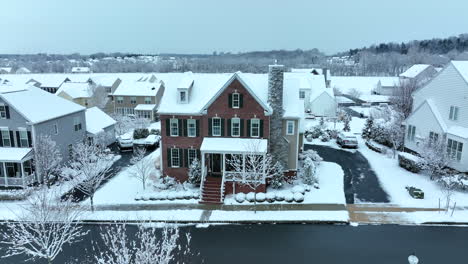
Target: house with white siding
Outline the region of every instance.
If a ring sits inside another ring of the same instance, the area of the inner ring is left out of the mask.
[[[438,72],[434,66],[426,64],[415,64],[399,75],[401,81],[402,80],[408,80],[413,81],[419,84],[423,84],[430,80],[433,76],[435,76]]]
[[[468,61],[452,61],[449,65],[442,70],[436,77],[413,93],[413,110],[410,116],[405,121],[406,130],[405,137],[405,148],[416,152],[420,151],[422,146],[426,140],[444,140],[447,144],[447,152],[453,160],[451,164],[452,168],[464,172],[468,172]]]

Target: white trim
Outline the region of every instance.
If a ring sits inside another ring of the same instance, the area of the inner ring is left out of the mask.
[[[286,123],[286,135],[294,135],[295,133],[295,121],[291,120],[287,120]],[[292,124],[292,131],[290,134],[289,129],[289,125]]]
[[[241,127],[240,118],[238,117],[234,117],[230,119],[231,126],[230,124],[231,129],[230,133],[232,137],[240,137],[241,133]],[[238,134],[236,135],[235,136],[233,132],[234,130],[234,125],[233,127],[234,122],[232,121],[236,120],[238,125]]]
[[[234,92],[233,94],[232,92],[232,108],[239,109],[240,107],[240,94],[238,92]],[[234,100],[235,102],[234,98],[235,94],[237,97],[237,106],[234,105]]]
[[[196,137],[197,128],[196,119],[187,119],[187,136],[190,137]],[[190,135],[190,124],[191,126],[190,122],[191,123],[194,125],[194,134],[192,135]]]
[[[259,118],[254,118],[250,119],[250,129],[249,127],[250,131],[250,137],[259,138],[261,133],[260,131],[261,127],[260,129],[260,123],[261,123]],[[255,137],[252,132],[253,130],[253,121],[258,121],[258,133]]]
[[[178,148],[171,148],[171,168],[178,168],[182,167],[180,166],[181,162],[180,157],[180,149]],[[176,167],[174,164],[174,158],[173,151],[177,151],[177,156],[178,164]]]
[[[211,128],[212,136],[220,137],[222,133],[222,129],[221,118],[219,117],[213,117],[211,121],[212,121]],[[214,122],[215,120],[219,120],[219,134],[215,134],[214,131]]]
[[[172,137],[176,137],[180,136],[179,133],[179,122],[177,118],[170,118],[169,123],[170,136]],[[176,125],[177,134],[173,134],[173,129],[172,124],[174,120]]]

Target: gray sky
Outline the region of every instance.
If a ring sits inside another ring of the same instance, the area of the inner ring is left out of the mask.
[[[392,41],[398,42],[419,39],[450,36],[468,32],[468,1],[464,0],[355,0],[237,0],[231,1],[217,0],[11,0],[0,0],[0,26],[1,30],[0,53],[69,53],[76,52],[87,54],[96,52],[181,53],[210,53],[214,51],[243,51],[299,48],[304,49],[318,48],[328,54],[381,42]]]

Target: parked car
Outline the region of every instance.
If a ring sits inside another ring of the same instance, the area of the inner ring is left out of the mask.
[[[343,148],[347,147],[350,148],[357,148],[358,146],[358,144],[357,137],[350,133],[342,132],[338,134],[337,137],[336,141],[338,145],[339,145]]]
[[[133,151],[133,145],[134,147],[133,138],[129,135],[121,135],[123,136],[119,136],[117,140],[117,145],[119,149],[121,152],[126,151]]]
[[[133,142],[135,147],[157,148],[159,145],[161,137],[158,135],[149,135],[145,138],[139,139],[134,140]]]
[[[407,186],[406,188],[412,198],[417,199],[424,199],[424,193],[421,189],[413,187],[409,187]]]

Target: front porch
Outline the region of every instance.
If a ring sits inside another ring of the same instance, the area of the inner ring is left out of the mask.
[[[21,187],[23,188],[35,182],[35,174],[33,168],[33,154],[31,148],[14,148],[2,147],[0,150],[0,186],[7,187]]]
[[[154,104],[140,104],[135,107],[135,115],[139,118],[145,118],[151,120],[149,121],[153,121],[155,120],[156,112],[156,105]]]
[[[200,149],[201,155],[201,161],[202,177],[200,189],[201,189],[201,203],[223,203],[226,194],[240,192],[259,191],[251,188],[248,184],[254,181],[258,181],[258,185],[265,187],[265,183],[266,176],[265,165],[262,170],[253,172],[254,168],[249,168],[249,163],[248,159],[254,156],[258,156],[258,162],[264,161],[267,153],[267,147],[268,141],[264,139],[221,138],[205,138]]]

